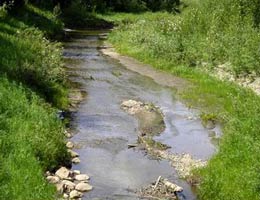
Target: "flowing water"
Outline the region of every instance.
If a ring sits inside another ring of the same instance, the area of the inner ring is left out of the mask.
[[[188,153],[196,158],[203,159],[208,159],[216,150],[211,138],[208,130],[203,127],[195,111],[189,109],[174,97],[174,90],[156,83],[150,78],[128,70],[115,60],[103,55],[99,50],[103,42],[99,35],[104,32],[75,32],[68,33],[71,37],[65,44],[64,57],[69,59],[67,63],[69,76],[72,81],[79,84],[81,90],[87,92],[87,96],[80,105],[78,111],[73,114],[73,120],[72,124],[77,134],[72,139],[77,145],[76,151],[80,154],[81,163],[72,167],[91,176],[90,184],[94,186],[94,190],[85,194],[85,199],[100,199],[131,200],[138,199],[134,191],[155,181],[160,176],[168,179],[184,188],[184,193],[187,199],[191,200],[197,198],[192,189],[184,180],[179,179],[177,173],[170,165],[168,161],[164,160],[159,161],[147,156],[143,150],[128,149],[128,144],[136,143],[138,132],[138,124],[137,120],[120,109],[120,105],[122,101],[131,99],[138,100],[145,102],[151,102],[160,107],[165,116],[166,130],[155,139],[172,147],[170,151],[177,153]]]

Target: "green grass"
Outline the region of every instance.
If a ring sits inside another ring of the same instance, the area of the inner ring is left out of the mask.
[[[61,44],[57,42],[51,42],[45,37],[56,34],[62,29],[61,23],[53,16],[51,12],[44,11],[30,5],[27,5],[26,7],[20,10],[18,16],[3,15],[0,19],[0,53],[1,57],[0,64],[0,72],[7,75],[11,79],[22,83],[36,92],[48,101],[56,106],[64,108],[68,103],[65,97],[66,95],[65,84],[65,74],[62,66],[63,62],[61,57],[62,51]],[[49,20],[53,23],[48,23]]]
[[[240,87],[228,82],[220,81],[202,71],[200,66],[195,67],[202,51],[206,54],[205,57],[211,56],[210,50],[203,49],[199,50],[201,46],[200,41],[203,35],[189,35],[186,46],[177,46],[181,44],[177,40],[181,39],[185,40],[186,34],[180,39],[178,33],[175,35],[174,29],[180,27],[176,24],[172,28],[170,25],[186,18],[186,12],[179,16],[175,16],[165,13],[146,13],[141,15],[123,14],[110,15],[103,17],[109,20],[115,20],[119,26],[110,35],[109,40],[116,48],[120,53],[134,57],[157,68],[179,76],[189,80],[191,86],[180,92],[181,97],[185,100],[187,104],[200,109],[205,117],[213,117],[224,125],[223,134],[219,146],[219,151],[209,162],[208,167],[199,171],[202,181],[198,189],[199,198],[205,200],[231,200],[246,199],[255,200],[260,198],[260,132],[259,126],[260,122],[260,98],[251,91]],[[218,57],[220,61],[225,61],[224,57]],[[196,22],[193,27],[194,29],[198,28]],[[241,47],[235,46],[236,47],[239,52]],[[171,28],[171,31],[167,32],[167,28]],[[197,36],[198,41],[194,41]],[[223,44],[219,44],[222,49]],[[255,55],[255,51],[251,56]],[[249,41],[253,38],[248,38]],[[182,50],[187,47],[188,49]]]
[[[43,10],[28,4],[14,15],[7,14],[3,9],[0,9],[0,116],[0,199],[25,200],[41,200],[54,199],[56,195],[56,189],[52,185],[48,184],[43,175],[46,170],[53,170],[63,164],[68,164],[69,158],[64,140],[64,124],[56,117],[57,108],[66,108],[68,103],[65,76],[63,69],[63,63],[61,55],[62,49],[60,44],[56,42],[51,42],[46,38],[58,34],[62,28],[62,23],[49,11]]]

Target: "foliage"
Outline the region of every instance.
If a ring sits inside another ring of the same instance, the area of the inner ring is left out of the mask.
[[[65,95],[63,87],[66,85],[64,81],[65,75],[62,67],[61,50],[61,45],[58,43],[51,42],[45,38],[43,32],[38,29],[39,28],[29,27],[31,23],[27,23],[28,18],[21,21],[16,19],[22,19],[22,15],[16,18],[8,16],[0,20],[0,45],[4,47],[0,49],[1,58],[0,63],[1,66],[0,71],[12,79],[23,83],[35,91],[47,100],[55,105],[62,107],[66,106]],[[49,31],[46,32],[56,31],[52,24],[49,24]],[[32,9],[37,13],[38,9],[28,5],[28,9]],[[46,27],[38,27],[47,30],[47,24]],[[42,12],[38,12],[40,16]]]
[[[51,170],[60,164],[66,162],[67,157],[66,148],[63,141],[63,127],[61,123],[57,118],[54,109],[52,109],[35,95],[21,85],[11,83],[5,78],[0,78],[0,122],[1,126],[0,131],[0,157],[1,161],[0,172],[0,178],[1,182],[0,189],[0,199],[53,199],[54,190],[46,182],[43,177],[44,170]]]
[[[15,13],[8,14],[4,8],[1,9],[0,24],[0,53],[1,57],[0,62],[0,149],[0,199],[28,200],[43,199],[54,199],[56,191],[54,187],[48,184],[43,175],[46,170],[53,170],[62,164],[66,164],[70,161],[64,141],[64,128],[62,122],[58,120],[56,114],[57,110],[51,107],[44,99],[48,99],[48,102],[59,107],[66,107],[67,101],[65,85],[64,80],[65,76],[62,68],[61,51],[61,44],[54,42],[50,42],[45,36],[51,35],[62,27],[57,18],[50,12],[42,10],[34,6],[28,4]]]
[[[219,152],[209,161],[209,165],[200,171],[202,182],[199,188],[199,199],[216,200],[259,199],[260,195],[259,187],[260,183],[259,174],[260,164],[259,160],[260,134],[259,126],[260,120],[260,97],[248,90],[227,82],[220,81],[205,73],[203,69],[208,66],[214,67],[220,64],[228,62],[232,64],[232,72],[238,75],[242,73],[259,73],[259,35],[255,18],[255,6],[246,6],[249,1],[224,1],[219,2],[206,0],[202,1],[195,1],[181,14],[176,16],[165,13],[146,13],[141,15],[121,14],[102,16],[108,20],[117,21],[119,27],[111,33],[109,39],[120,52],[134,57],[152,65],[155,67],[185,78],[189,80],[191,87],[182,92],[182,97],[190,104],[201,109],[206,113],[215,113],[211,114],[202,114],[202,118],[220,120],[224,127],[224,134],[220,141]]]
[[[190,66],[196,66],[203,69],[205,65],[212,68],[222,65],[237,76],[245,73],[260,74],[260,59],[259,52],[260,35],[255,23],[254,10],[249,8],[245,5],[234,0],[224,1],[222,3],[205,0],[185,10],[181,15],[175,16],[164,13],[158,14],[152,17],[143,17],[134,19],[139,21],[134,23],[123,24],[121,28],[123,31],[126,27],[129,31],[128,41],[135,45],[140,45],[145,49],[149,49],[149,53],[156,57],[163,57],[168,60],[177,64],[184,64]],[[227,68],[231,65],[231,69]]]
[[[83,29],[90,28],[111,28],[112,26],[112,24],[107,22],[104,20],[96,16],[95,12],[90,12],[90,8],[81,0],[74,0],[68,7],[63,10],[63,19],[67,27],[74,28],[85,28]]]

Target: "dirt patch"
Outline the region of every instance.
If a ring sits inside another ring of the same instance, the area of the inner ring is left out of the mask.
[[[178,77],[174,76],[173,75],[163,71],[157,70],[150,66],[151,65],[144,64],[131,57],[121,55],[116,52],[114,48],[112,48],[110,44],[105,44],[100,50],[103,54],[117,60],[128,69],[129,69],[138,73],[142,75],[147,76],[151,78],[157,83],[163,86],[176,88],[177,89],[181,89],[185,88],[189,85],[188,81]]]

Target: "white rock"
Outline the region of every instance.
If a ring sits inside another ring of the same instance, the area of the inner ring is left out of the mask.
[[[67,148],[71,149],[75,146],[74,145],[70,140],[69,142],[67,142],[66,146]]]
[[[76,164],[80,163],[80,159],[77,157],[72,159],[72,163]]]
[[[70,154],[72,158],[79,157],[79,154],[76,152],[69,149],[68,151]]]
[[[70,138],[72,138],[72,134],[67,132],[63,135],[65,135],[65,137]]]
[[[68,199],[69,197],[69,195],[65,193],[64,193],[63,197],[64,199]]]
[[[60,178],[56,176],[49,176],[46,178],[49,183],[55,184],[59,182],[60,180]]]
[[[48,170],[45,174],[46,178],[48,176],[51,176],[51,174]]]
[[[60,168],[60,169],[56,171],[55,176],[56,174],[59,178],[64,179],[68,178],[70,173],[70,172],[67,168],[63,167]]]
[[[63,180],[62,183],[67,189],[72,190],[74,189],[76,185],[74,185],[76,184],[72,182],[67,180]]]
[[[81,172],[78,170],[74,170],[73,173],[75,175],[80,175]]]
[[[87,183],[80,183],[76,185],[75,189],[81,192],[85,192],[90,191],[94,188],[93,187]]]
[[[76,190],[72,190],[74,191],[71,191],[69,196],[70,196],[71,199],[81,198],[83,195],[82,193]]]
[[[90,177],[88,175],[84,174],[79,174],[81,175],[76,175],[75,178],[75,180],[80,181],[86,181],[90,179]]]

